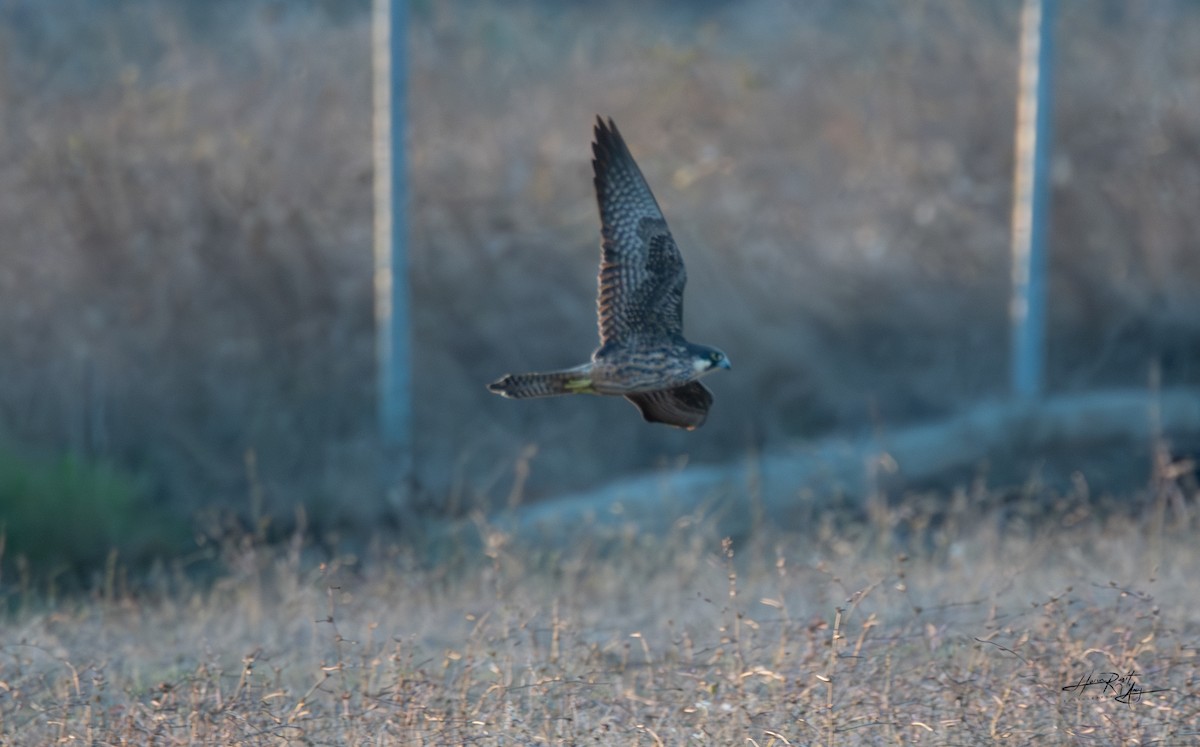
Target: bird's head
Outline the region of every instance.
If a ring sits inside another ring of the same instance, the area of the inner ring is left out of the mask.
[[[719,368],[730,369],[731,365],[727,356],[722,351],[706,346],[692,345],[692,366],[698,375],[706,373]]]

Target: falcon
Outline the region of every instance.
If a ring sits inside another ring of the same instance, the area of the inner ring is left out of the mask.
[[[594,182],[602,231],[597,303],[600,344],[587,363],[565,370],[507,375],[487,387],[494,393],[513,399],[578,394],[623,396],[638,408],[645,420],[691,430],[703,425],[713,401],[712,392],[698,379],[717,369],[730,369],[729,358],[719,349],[689,342],[682,334],[682,309],[686,274],[682,257],[659,206],[613,120],[597,118],[592,146]]]

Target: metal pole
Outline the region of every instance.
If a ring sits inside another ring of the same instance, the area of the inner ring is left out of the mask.
[[[407,250],[407,205],[405,141],[406,121],[406,33],[407,11],[405,0],[374,0],[373,32],[374,180],[375,215],[374,228],[374,277],[379,424],[382,441],[391,451],[389,459],[400,460],[400,465],[392,463],[394,479],[410,477],[412,454],[411,342]]]
[[[1038,397],[1043,389],[1046,299],[1046,231],[1048,220],[1048,174],[1052,119],[1053,35],[1055,0],[1025,0],[1021,20],[1020,63],[1016,129],[1014,189],[1012,220],[1012,271],[1013,293],[1010,309],[1012,329],[1011,372],[1013,393],[1021,397]]]

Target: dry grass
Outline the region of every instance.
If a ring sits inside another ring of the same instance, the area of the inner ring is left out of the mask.
[[[411,43],[412,246],[421,478],[439,507],[486,505],[506,490],[495,481],[530,442],[540,445],[526,489],[531,497],[688,457],[707,461],[836,429],[936,415],[1003,390],[1006,265],[1016,5],[954,2],[546,3],[529,0],[499,5],[459,2],[415,3]],[[143,471],[180,512],[241,503],[247,449],[257,453],[265,511],[285,517],[302,501],[315,518],[378,513],[374,484],[367,18],[359,11],[330,16],[279,3],[61,3],[3,5],[0,106],[0,296],[0,435],[36,449],[71,449]],[[1195,55],[1200,19],[1191,4],[1165,1],[1138,7],[1064,6],[1061,25],[1050,360],[1055,387],[1143,383],[1148,360],[1162,359],[1165,386],[1197,381],[1197,223]],[[689,262],[688,328],[695,339],[728,349],[738,370],[721,381],[710,427],[689,436],[644,427],[625,404],[594,400],[513,405],[489,396],[481,384],[506,370],[573,363],[591,350],[597,229],[587,164],[590,119],[598,111],[616,117],[661,199]],[[606,459],[582,459],[598,433],[612,434]]]
[[[160,572],[136,595],[111,582],[95,599],[24,603],[0,633],[0,734],[7,743],[162,744],[794,744],[1194,744],[1200,729],[1199,705],[1196,522],[1181,503],[1150,520],[1134,519],[1132,509],[1102,513],[1083,498],[1050,514],[1041,495],[1012,505],[1000,493],[955,496],[936,514],[918,509],[920,499],[877,514],[869,526],[829,512],[803,535],[769,535],[736,548],[696,525],[664,537],[627,536],[606,547],[579,547],[559,556],[516,545],[483,523],[464,530],[482,542],[452,543],[453,556],[434,567],[414,562],[410,551],[377,547],[360,558],[343,554],[319,563],[299,543],[272,550],[247,539],[223,547],[224,573],[210,586],[197,586],[183,574]],[[1132,672],[1146,693],[1122,703],[1102,686],[1064,692],[1083,677]]]

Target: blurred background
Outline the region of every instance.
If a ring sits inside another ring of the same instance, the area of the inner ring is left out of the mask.
[[[1003,0],[797,0],[590,2],[428,0],[410,3],[408,135],[417,499],[421,511],[452,516],[591,487],[625,474],[727,461],[821,437],[933,420],[1008,394],[1009,233],[1020,3]],[[0,505],[11,551],[49,553],[47,526],[81,555],[102,552],[118,536],[132,554],[179,546],[195,528],[238,519],[292,521],[299,506],[313,526],[365,525],[390,515],[376,431],[372,294],[370,0],[0,0]],[[1155,368],[1164,387],[1200,385],[1200,128],[1200,5],[1187,1],[1063,0],[1057,21],[1046,388],[1053,393],[1145,386]],[[708,379],[717,399],[706,427],[691,434],[644,424],[630,405],[607,397],[508,402],[484,390],[499,374],[580,364],[595,347],[595,284],[599,232],[590,173],[590,130],[596,113],[615,118],[662,206],[688,263],[687,336],[727,351],[735,369]]]

